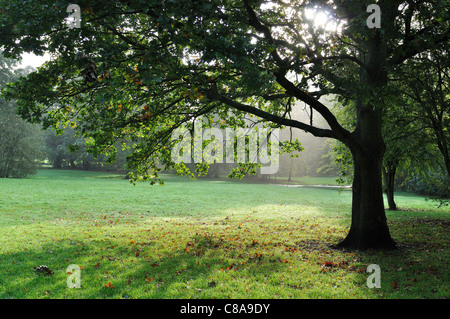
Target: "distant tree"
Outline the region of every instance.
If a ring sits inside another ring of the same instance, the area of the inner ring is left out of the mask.
[[[48,160],[52,164],[54,168],[60,169],[66,166],[70,166],[72,168],[76,168],[75,159],[77,154],[70,152],[69,147],[72,144],[76,142],[73,131],[67,129],[64,133],[60,134],[56,134],[53,130],[46,130],[45,137],[44,150]]]
[[[409,107],[404,100],[397,98],[393,98],[389,106],[385,111],[383,125],[383,134],[386,145],[386,150],[383,159],[382,173],[383,179],[383,188],[386,195],[389,210],[397,210],[397,206],[394,197],[395,191],[397,187],[396,182],[397,173],[401,170],[406,171],[409,173],[422,171],[426,165],[431,163],[433,159],[430,155],[431,144],[431,140],[424,135],[424,127],[413,119],[408,118],[409,112]]]
[[[35,174],[39,165],[38,160],[43,157],[40,150],[41,142],[41,134],[39,126],[30,124],[19,117],[16,113],[16,104],[12,101],[6,101],[0,98],[0,178],[14,177],[15,178],[24,177]],[[16,62],[12,60],[4,58],[0,53],[0,91],[8,83],[12,82],[18,79],[19,71],[15,71]]]
[[[414,120],[422,127],[427,135],[436,146],[443,160],[444,168],[449,179],[450,177],[450,60],[448,43],[444,47],[439,47],[434,50],[423,52],[407,62],[399,75],[402,79],[402,84],[398,85],[399,92],[405,102],[404,104],[409,106],[405,119],[410,121]]]
[[[396,210],[394,199],[394,186],[396,173],[399,169],[407,173],[406,184],[410,184],[411,190],[435,196],[446,197],[450,196],[450,111],[450,69],[449,50],[447,44],[419,54],[405,63],[400,72],[392,77],[393,89],[396,93],[390,101],[390,107],[385,109],[383,128],[385,141],[388,147],[384,156],[383,174],[389,209]],[[411,186],[415,184],[421,184],[420,188]]]
[[[46,129],[44,136],[44,147],[43,147],[45,155],[54,168],[60,169],[61,168],[82,169],[86,170],[93,169],[116,170],[126,170],[126,157],[132,152],[128,149],[122,149],[121,143],[117,141],[116,146],[117,150],[113,161],[103,154],[98,154],[96,157],[87,152],[87,141],[82,137],[78,136],[73,128],[68,127],[61,131],[56,132],[51,129]]]

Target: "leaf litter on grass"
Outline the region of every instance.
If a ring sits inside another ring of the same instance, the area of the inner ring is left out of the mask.
[[[90,202],[83,206],[58,209],[48,215],[26,208],[27,214],[18,212],[22,220],[10,212],[7,224],[18,220],[17,228],[11,232],[15,241],[2,237],[10,254],[3,253],[0,262],[4,277],[10,291],[17,291],[38,289],[49,292],[52,297],[63,296],[67,293],[49,287],[44,280],[36,287],[19,285],[30,271],[29,263],[23,261],[31,256],[40,263],[48,265],[55,272],[74,262],[83,265],[84,295],[95,298],[103,296],[102,289],[111,292],[106,296],[151,297],[256,297],[264,296],[281,297],[321,297],[345,296],[345,286],[349,291],[346,296],[355,297],[423,296],[449,296],[442,284],[448,276],[445,272],[448,267],[448,219],[416,218],[401,217],[388,219],[392,234],[399,243],[399,251],[391,253],[363,252],[349,252],[332,249],[330,245],[345,237],[349,219],[324,208],[305,208],[304,204],[296,204],[294,199],[280,201],[278,193],[272,205],[261,205],[250,198],[246,200],[253,206],[247,210],[245,204],[232,209],[203,205],[201,214],[188,208],[175,212],[170,206],[160,207],[160,211],[173,212],[166,216],[160,212],[137,209],[126,199],[121,199],[120,207],[104,209],[110,204]],[[368,290],[364,283],[368,275],[360,270],[375,262],[381,266],[384,285],[381,290]],[[272,195],[266,193],[265,200],[269,203]],[[295,192],[301,202],[303,193]],[[333,203],[324,199],[324,206]],[[141,197],[150,196],[142,192]]]

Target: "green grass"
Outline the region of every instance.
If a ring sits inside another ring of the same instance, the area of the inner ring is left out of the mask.
[[[54,170],[41,170],[38,175],[25,179],[0,179],[0,298],[277,298],[448,298],[449,220],[448,208],[436,208],[422,197],[401,193],[396,198],[401,211],[387,213],[392,236],[399,244],[399,250],[387,252],[347,252],[331,249],[330,245],[345,237],[350,225],[351,191],[328,188],[298,188],[269,184],[240,183],[226,180],[196,180],[167,176],[165,186],[142,184],[133,186],[120,175],[111,173]],[[378,264],[381,269],[381,289],[370,289],[365,285],[369,274],[364,271],[369,264]],[[68,289],[66,267],[74,263],[81,267],[81,289]],[[45,264],[55,273],[50,276],[38,275],[32,268]],[[304,180],[305,184],[316,184],[317,180]]]

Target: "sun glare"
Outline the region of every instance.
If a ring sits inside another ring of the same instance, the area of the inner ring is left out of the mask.
[[[335,30],[336,28],[336,22],[331,19],[330,19],[329,15],[330,14],[325,11],[323,11],[311,8],[307,8],[306,10],[305,8],[305,15],[308,20],[312,20],[313,22],[315,27],[319,28],[323,28],[329,31]]]
[[[22,59],[20,64],[19,67],[23,67],[30,66],[34,68],[36,68],[40,66],[45,62],[49,60],[50,60],[50,55],[46,53],[44,56],[37,56],[31,53],[26,53],[22,54]]]
[[[316,13],[314,18],[314,22],[317,26],[324,27],[328,21],[328,17],[326,13],[321,11],[320,11]]]

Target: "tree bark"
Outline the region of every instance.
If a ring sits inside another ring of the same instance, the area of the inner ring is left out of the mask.
[[[352,188],[352,220],[350,229],[346,238],[336,247],[355,249],[392,249],[397,246],[391,237],[387,223],[384,206],[382,178],[382,168],[383,158],[386,147],[383,141],[381,133],[381,123],[382,113],[380,108],[375,107],[370,104],[364,105],[358,101],[357,112],[357,126],[351,139],[347,142],[352,154],[354,165],[354,176]]]
[[[380,98],[381,89],[387,85],[388,80],[386,67],[387,43],[378,29],[360,44],[365,50],[360,52],[360,59],[365,66],[360,68],[360,75],[361,87],[358,93],[356,101],[357,121],[356,127],[351,137],[344,141],[351,151],[354,163],[354,177],[352,189],[353,193],[352,204],[352,220],[349,232],[344,240],[336,246],[354,249],[392,249],[397,246],[391,237],[387,223],[384,206],[382,178],[382,168],[383,158],[386,147],[382,135],[382,113],[383,104]],[[392,16],[395,5],[391,3],[384,8],[385,12],[384,27],[389,29],[393,27],[394,17]]]
[[[340,248],[361,249],[392,249],[397,246],[390,235],[385,214],[383,198],[381,174],[382,160],[383,151],[372,149],[372,152],[368,152],[352,151],[354,162],[354,177],[352,189],[353,193],[352,202],[352,219],[351,226],[346,238],[336,246]]]
[[[438,148],[440,151],[444,159],[444,162],[447,174],[447,177],[450,178],[450,159],[449,152],[444,134],[442,132],[444,131],[442,130],[441,134],[436,133],[437,138],[441,138],[440,140],[438,139]]]
[[[291,156],[290,161],[289,173],[288,180],[289,182],[292,181],[292,172],[293,160]]]
[[[62,167],[62,155],[59,155],[59,153],[56,157],[56,158],[54,162],[54,167],[57,169],[61,169]]]
[[[397,210],[397,207],[394,198],[395,185],[395,181],[396,167],[397,167],[396,163],[392,162],[388,162],[383,169],[383,175],[385,192],[387,197],[388,205],[388,209],[393,211]]]

